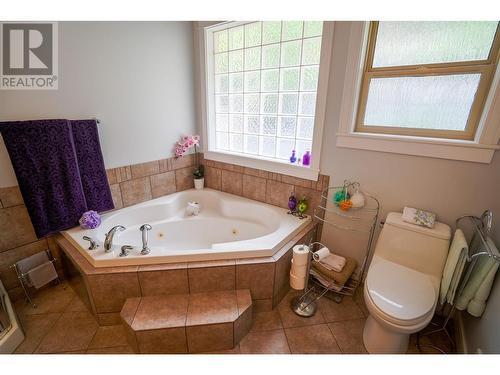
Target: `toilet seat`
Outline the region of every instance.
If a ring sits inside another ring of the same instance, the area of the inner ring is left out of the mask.
[[[428,319],[429,315],[433,314],[435,305],[437,300],[435,288],[429,276],[414,270],[378,257],[375,257],[369,270],[366,281],[366,293],[380,317],[385,320],[399,326],[410,326],[418,324]]]

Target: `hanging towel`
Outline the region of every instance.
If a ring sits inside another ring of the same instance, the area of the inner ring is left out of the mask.
[[[100,211],[112,209],[113,205],[104,167],[96,128],[84,129],[84,125],[89,125],[88,121],[75,121],[74,126],[67,119],[57,119],[53,120],[17,121],[0,123],[0,129],[16,174],[20,188],[36,234],[39,238],[78,225],[78,220],[82,214],[90,209]],[[95,123],[90,125],[96,127],[95,120],[91,120]],[[92,204],[91,209],[86,202]]]
[[[70,120],[78,163],[82,184],[87,206],[87,210],[91,210],[99,212],[110,210],[114,208],[112,197],[106,173],[98,133],[97,120]]]
[[[42,287],[51,281],[55,280],[58,276],[53,263],[54,262],[48,261],[28,271],[28,276],[32,286],[38,289]]]
[[[39,238],[77,225],[81,214],[87,210],[86,200],[84,195],[76,156],[71,128],[68,120],[60,119],[53,120],[19,121],[0,123],[0,129],[18,180],[19,186],[36,234]]]
[[[468,245],[462,230],[461,229],[457,229],[454,236],[448,255],[444,269],[441,282],[439,303],[442,305],[446,302],[453,304],[457,287],[461,277],[467,257],[468,249]]]
[[[486,301],[490,293],[494,277],[498,269],[498,261],[485,255],[478,257],[471,274],[462,292],[458,298],[455,305],[458,310],[463,310],[467,309],[472,315],[476,316],[480,316],[484,310]],[[491,239],[487,238],[488,246],[498,253],[496,247]],[[472,305],[469,311],[469,306],[472,301]]]

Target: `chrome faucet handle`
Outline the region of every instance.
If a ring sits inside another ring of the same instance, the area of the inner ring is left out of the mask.
[[[99,245],[98,241],[95,240],[90,237],[86,236],[83,236],[82,239],[86,241],[89,241],[89,245],[88,250],[94,250],[98,248],[99,246]]]
[[[119,257],[127,257],[125,256],[129,255],[129,250],[132,250],[133,248],[133,246],[127,245],[123,245],[121,248],[121,253],[120,251]]]
[[[143,246],[141,251],[141,255],[146,255],[150,253],[150,249],[148,247],[149,232],[152,228],[152,226],[148,224],[145,224],[140,227],[140,231],[142,232],[142,242]]]
[[[107,233],[105,237],[104,246],[105,252],[110,252],[112,248],[112,243],[115,233],[119,231],[123,231],[127,228],[121,225],[117,225],[110,229],[108,233]]]

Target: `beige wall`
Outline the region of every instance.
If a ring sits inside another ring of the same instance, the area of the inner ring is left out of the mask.
[[[59,89],[55,91],[0,91],[0,120],[24,120],[44,118],[91,118],[96,117],[102,121],[99,131],[106,167],[110,168],[166,158],[172,156],[173,143],[182,135],[195,132],[192,45],[191,22],[60,22],[59,27]],[[3,141],[0,137],[0,186],[11,186],[17,184]]]
[[[330,186],[340,186],[345,178],[359,181],[364,189],[379,198],[382,206],[381,219],[390,211],[400,211],[406,205],[431,210],[437,213],[439,220],[453,226],[455,218],[463,214],[472,214],[479,215],[487,208],[493,209],[496,217],[495,241],[500,245],[500,152],[497,152],[491,164],[483,164],[350,149],[336,147],[336,135],[338,124],[346,63],[347,43],[351,22],[337,22],[335,26],[334,39],[327,104],[327,109],[321,163],[321,172],[330,176]],[[497,334],[500,328],[500,277],[498,277],[486,311],[482,319],[466,318],[466,333],[469,351],[473,352],[480,348],[485,352],[500,352],[500,338]],[[322,239],[329,241],[329,230],[325,226]]]

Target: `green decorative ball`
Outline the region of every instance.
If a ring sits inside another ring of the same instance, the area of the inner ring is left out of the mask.
[[[303,200],[300,200],[297,206],[297,209],[300,214],[304,214],[307,211],[308,205],[307,201],[305,199],[301,199]]]

